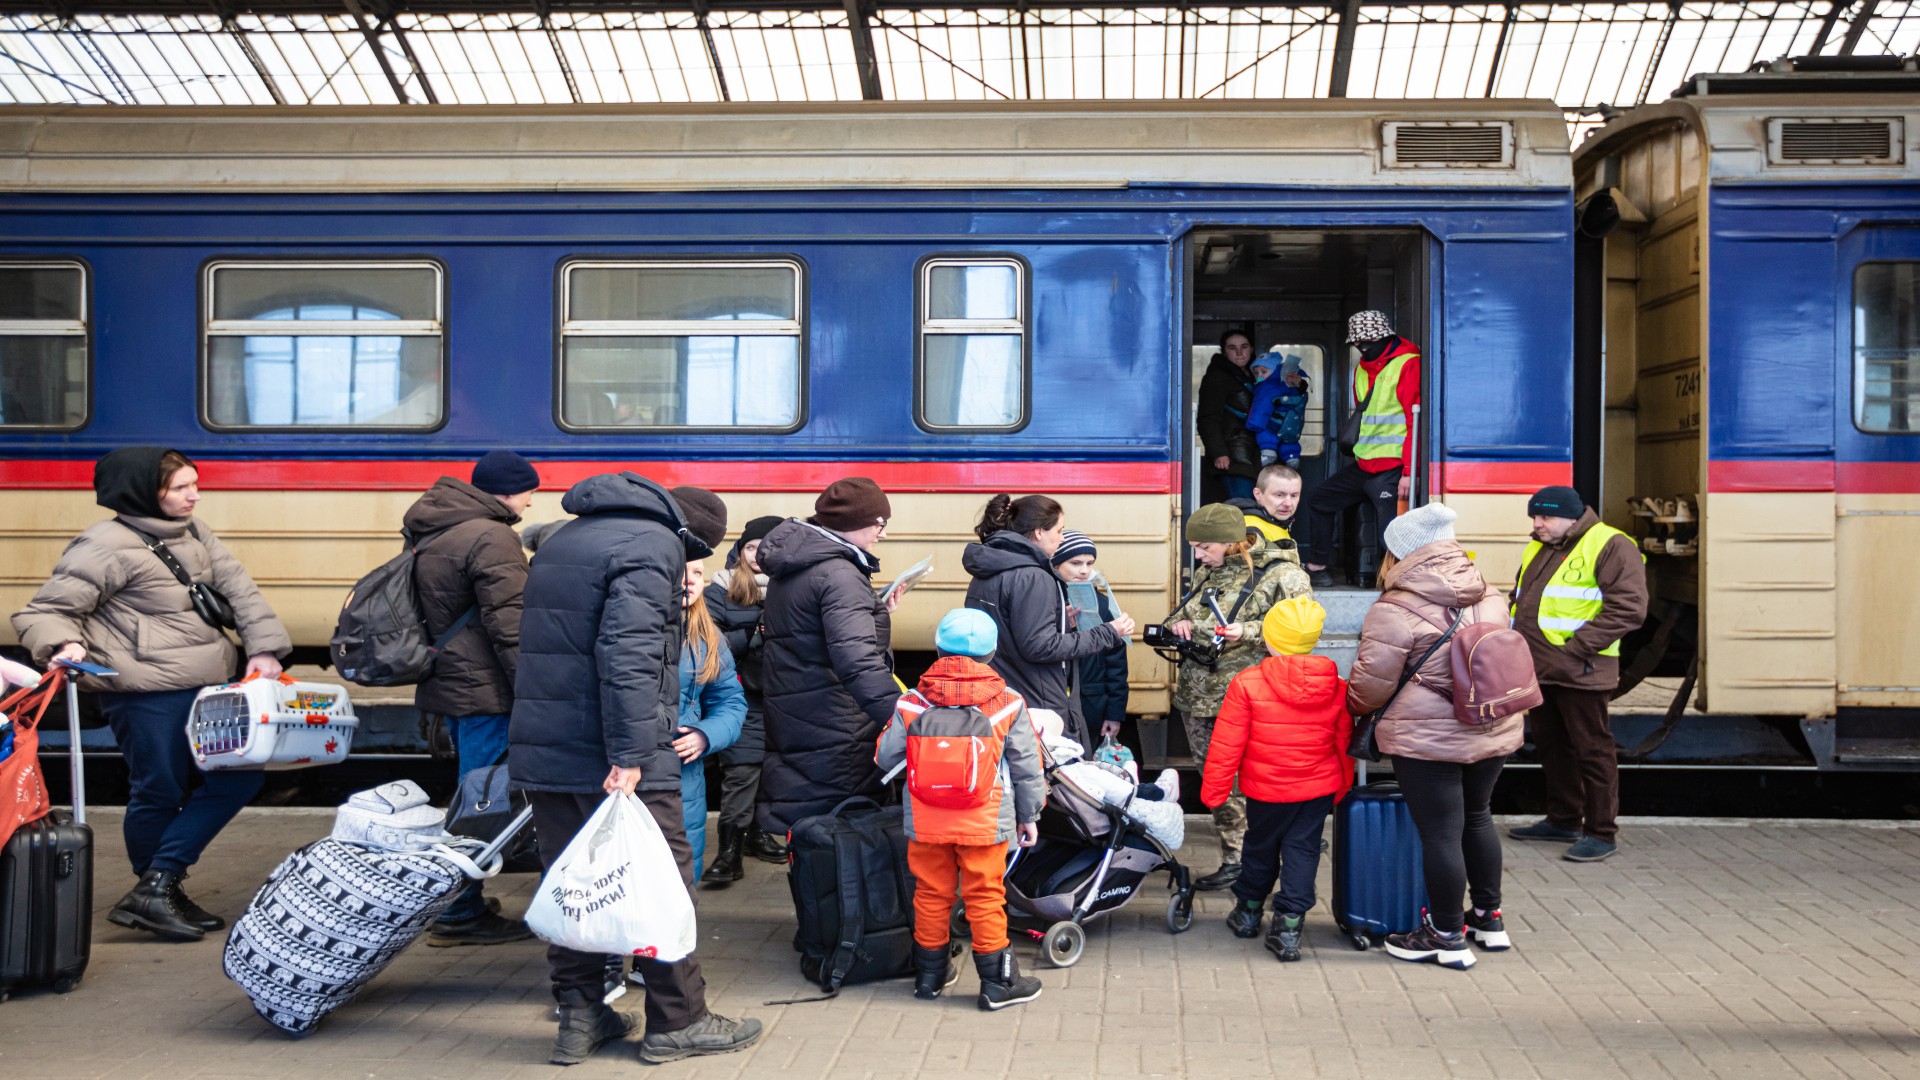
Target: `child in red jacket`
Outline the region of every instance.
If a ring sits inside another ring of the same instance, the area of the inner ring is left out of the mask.
[[[1261,626],[1270,657],[1233,678],[1217,718],[1203,776],[1202,803],[1218,807],[1232,794],[1236,777],[1246,798],[1247,829],[1240,876],[1231,889],[1237,901],[1226,923],[1238,938],[1259,937],[1265,899],[1278,879],[1273,919],[1264,944],[1284,962],[1298,961],[1304,915],[1312,906],[1324,822],[1353,780],[1345,750],[1352,723],[1346,705],[1347,686],[1330,657],[1308,655],[1319,640],[1326,611],[1309,597],[1293,597],[1271,606]]]

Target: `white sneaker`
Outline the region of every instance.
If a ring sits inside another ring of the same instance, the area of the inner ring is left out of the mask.
[[[1165,795],[1163,801],[1178,803],[1180,796],[1180,778],[1176,770],[1169,768],[1164,770],[1156,779],[1155,786],[1159,787]]]

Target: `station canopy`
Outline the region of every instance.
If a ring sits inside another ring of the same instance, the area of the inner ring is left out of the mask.
[[[999,0],[956,7],[902,0],[668,0],[663,3],[303,0],[19,3],[0,0],[0,104],[322,105],[751,102],[1368,97],[1373,98],[1529,97],[1551,99],[1565,108],[1576,132],[1618,109],[1663,99],[1694,73],[1736,71],[1787,56],[1913,56],[1920,47],[1920,0],[1802,0],[1798,2],[1594,2],[1451,4],[1390,0],[1227,7],[1154,1],[1095,7],[1052,0]]]

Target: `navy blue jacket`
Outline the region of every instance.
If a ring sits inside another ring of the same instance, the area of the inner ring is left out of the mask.
[[[1127,648],[1124,644],[1108,651],[1086,656],[1079,661],[1081,702],[1087,731],[1091,741],[1097,744],[1101,725],[1107,721],[1124,722],[1129,698],[1129,676]],[[1117,617],[1108,594],[1105,590],[1097,590],[1099,617],[1104,624]]]
[[[679,663],[684,631],[681,598],[688,553],[680,510],[663,487],[630,472],[589,477],[566,492],[562,508],[577,516],[542,542],[531,565],[523,597],[519,663],[509,733],[509,771],[516,788],[585,794],[599,791],[612,765],[641,769],[640,791],[680,791],[681,765],[671,746],[680,706]]]

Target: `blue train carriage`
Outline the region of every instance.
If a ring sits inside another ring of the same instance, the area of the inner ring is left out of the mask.
[[[1576,185],[1581,204],[1581,413],[1575,431],[1593,432],[1598,454],[1577,453],[1615,525],[1633,528],[1647,550],[1658,612],[1673,633],[1637,667],[1652,671],[1656,651],[1675,675],[1695,661],[1699,706],[1717,719],[1727,747],[1753,744],[1742,732],[1770,726],[1823,766],[1913,768],[1920,760],[1920,611],[1899,569],[1920,545],[1920,146],[1920,74],[1896,60],[1877,71],[1811,72],[1784,63],[1769,71],[1696,77],[1666,104],[1633,110],[1603,127],[1576,151]]]
[[[1254,326],[1260,345],[1292,348],[1321,379],[1306,468],[1326,472],[1349,362],[1343,319],[1359,307],[1384,307],[1427,356],[1423,484],[1454,503],[1492,578],[1509,580],[1518,561],[1525,493],[1571,475],[1571,161],[1562,114],[1546,101],[1177,103],[194,110],[12,109],[0,115],[0,304],[4,304],[0,463],[12,511],[0,605],[23,603],[73,533],[99,517],[88,490],[91,459],[120,444],[170,443],[198,457],[210,492],[204,514],[252,570],[304,649],[322,647],[348,584],[393,552],[400,515],[419,490],[493,446],[514,446],[540,463],[544,484],[528,521],[554,520],[562,490],[584,475],[621,467],[722,492],[734,517],[805,514],[821,485],[846,474],[872,475],[892,492],[895,517],[880,554],[889,574],[929,554],[937,568],[895,623],[897,647],[926,650],[937,615],[962,601],[961,547],[985,499],[997,490],[1061,495],[1073,525],[1095,536],[1124,610],[1155,621],[1171,607],[1184,554],[1176,526],[1193,493],[1191,390],[1224,325]],[[1139,649],[1133,710],[1165,713],[1169,671]]]

